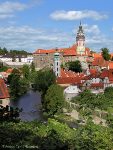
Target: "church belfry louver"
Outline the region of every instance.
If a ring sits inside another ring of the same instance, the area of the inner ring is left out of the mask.
[[[77,48],[77,54],[81,54],[79,55],[85,54],[85,36],[82,26],[80,21],[80,23],[79,28],[77,32],[76,40]]]

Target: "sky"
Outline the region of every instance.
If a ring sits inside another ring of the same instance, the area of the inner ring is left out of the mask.
[[[86,39],[86,47],[89,47],[91,50],[99,52],[101,48],[107,47],[111,53],[113,50],[113,7],[112,9],[113,4],[113,0],[56,0],[0,0],[0,47],[6,47],[8,50],[13,49],[22,50],[26,50],[33,53],[37,49],[47,49],[69,47],[76,43],[76,33],[78,29],[81,20],[84,31]]]

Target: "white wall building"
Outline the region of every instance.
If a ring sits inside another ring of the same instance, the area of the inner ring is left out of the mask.
[[[72,85],[68,87],[64,90],[64,95],[66,100],[70,100],[74,97],[78,95],[81,91],[77,86],[72,86]]]
[[[22,55],[20,56],[16,55],[14,59],[14,62],[18,62],[27,63],[32,63],[33,61],[33,55],[28,55],[24,56],[26,55]],[[0,61],[3,62],[13,62],[13,60],[12,56],[6,55],[1,55],[0,57]]]

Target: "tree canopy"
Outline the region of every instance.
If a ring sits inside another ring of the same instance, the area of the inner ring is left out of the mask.
[[[85,105],[87,107],[95,109],[96,108],[106,110],[110,107],[113,107],[113,96],[112,92],[113,88],[111,87],[105,89],[105,93],[103,94],[97,94],[97,95],[93,93],[92,94],[90,90],[85,90],[72,100],[73,102],[78,103],[81,105]]]
[[[56,79],[56,77],[53,71],[49,69],[42,69],[44,70],[40,70],[35,74],[34,83],[34,90],[37,90],[41,92],[43,94],[41,95],[45,95],[46,91],[48,90],[49,86],[55,83]]]
[[[52,116],[53,115],[59,112],[61,112],[64,104],[64,101],[63,88],[58,85],[54,84],[52,85],[51,85],[47,91],[47,92],[44,98],[43,105],[44,110],[47,114]]]
[[[103,48],[101,49],[103,58],[107,61],[111,59],[110,58],[109,49],[105,48]]]
[[[30,67],[26,64],[24,64],[22,68],[22,71],[23,77],[29,80],[30,72]]]
[[[34,149],[45,150],[95,150],[112,150],[113,148],[113,130],[109,129],[109,128],[96,125],[92,123],[86,124],[85,126],[81,126],[77,129],[69,128],[67,124],[61,123],[54,119],[48,119],[47,123],[46,124],[35,121],[33,122],[24,122],[20,121],[19,123],[9,122],[0,123],[0,128],[3,130],[0,130],[0,148],[2,149],[7,147],[4,146],[13,146],[13,149],[18,149],[18,148],[22,150],[27,149],[26,147],[31,148],[31,150],[34,145]]]
[[[12,73],[9,75],[7,81],[10,87],[9,88],[11,98],[14,100],[18,99],[20,96],[27,92],[28,88],[29,88],[29,84],[27,80],[25,79],[27,78],[22,78],[21,75],[20,71],[17,69],[13,69]]]
[[[20,55],[18,54],[23,55],[25,55],[32,54],[24,50],[9,50],[6,48],[5,47],[3,48],[0,47],[0,55],[9,54],[16,55]]]
[[[68,69],[73,71],[76,72],[82,72],[82,68],[81,64],[79,60],[78,60],[71,62],[67,62],[66,65]]]

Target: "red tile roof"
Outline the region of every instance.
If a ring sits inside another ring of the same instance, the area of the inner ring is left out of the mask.
[[[55,49],[45,50],[43,49],[39,49],[35,51],[34,54],[44,54],[51,53],[55,53],[56,50]]]
[[[94,58],[94,61],[92,62],[92,66],[97,66],[104,67],[108,67],[108,63],[110,63],[102,58],[104,57],[98,57]]]
[[[102,87],[103,89],[104,85],[103,83],[102,83],[92,83],[90,87]]]
[[[13,69],[12,68],[8,68],[10,69],[7,69],[6,73],[12,73]]]
[[[100,53],[94,53],[92,54],[94,58],[102,58],[102,54]]]
[[[113,69],[113,61],[109,61],[111,62],[108,62],[109,69]]]
[[[0,79],[0,99],[10,98],[8,97],[10,97],[9,94],[8,90],[3,79]]]
[[[57,50],[59,53],[63,53],[64,56],[74,56],[78,55],[76,49],[77,51],[77,45],[74,44],[72,47],[66,48],[60,48]],[[56,51],[56,49],[45,50],[43,49],[39,49],[35,51],[34,54],[42,54],[51,53],[55,53]],[[85,48],[85,54],[83,55],[90,55],[90,49],[89,48]]]
[[[84,74],[82,73],[75,73],[71,71],[68,71],[61,69],[61,76],[57,78],[57,81],[55,81],[59,84],[79,84],[80,83],[82,78],[84,77]]]
[[[89,69],[90,74],[96,74],[98,71],[95,69]]]
[[[103,70],[103,71],[100,76],[100,78],[103,78],[108,77],[111,83],[112,81],[113,83],[113,69],[109,70]]]

